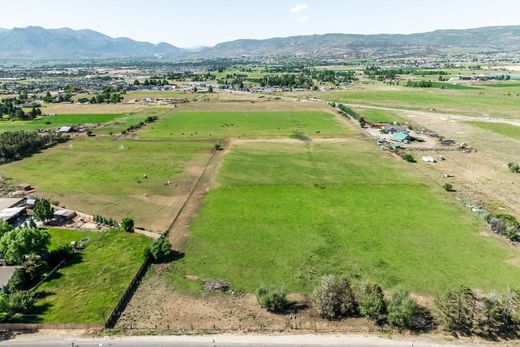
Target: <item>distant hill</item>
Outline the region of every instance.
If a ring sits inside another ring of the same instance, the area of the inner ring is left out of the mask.
[[[0,58],[7,59],[75,59],[106,58],[133,58],[162,56],[175,57],[184,51],[167,43],[154,44],[135,41],[128,38],[113,38],[95,31],[86,29],[82,30],[73,30],[68,28],[54,29],[45,29],[41,27],[28,27],[24,28],[14,28],[10,30],[0,29]]]
[[[213,47],[196,47],[188,49],[181,49],[167,43],[154,44],[135,41],[128,38],[113,38],[92,30],[52,29],[46,29],[39,27],[15,28],[10,30],[0,29],[0,59],[79,59],[102,58],[147,58],[160,57],[182,59],[225,58],[248,57],[254,58],[263,57],[299,57],[338,58],[349,56],[382,56],[433,55],[451,52],[516,51],[520,50],[520,25],[458,30],[439,30],[431,32],[406,35],[398,34],[359,35],[355,34],[332,34],[296,36],[258,40],[244,39],[221,43]]]
[[[214,57],[259,56],[308,56],[331,57],[358,54],[400,55],[415,54],[428,54],[465,51],[471,52],[494,51],[515,51],[520,49],[520,26],[504,26],[502,27],[489,27],[473,29],[455,30],[439,30],[431,32],[406,35],[396,34],[361,35],[347,34],[334,34],[295,36],[283,38],[274,38],[262,40],[238,40],[222,43],[201,52],[208,56]]]

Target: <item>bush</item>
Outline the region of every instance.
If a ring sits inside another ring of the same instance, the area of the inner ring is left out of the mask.
[[[394,294],[389,302],[387,307],[388,313],[387,319],[389,324],[393,327],[401,329],[407,329],[414,330],[424,328],[424,326],[421,308],[417,304],[410,296],[408,292],[404,291],[399,291]]]
[[[416,159],[411,154],[404,152],[399,152],[399,155],[400,157],[408,162],[415,163],[416,161]]]
[[[520,173],[520,165],[518,163],[510,162],[509,161],[508,166],[509,170],[513,173]]]
[[[124,217],[121,221],[121,229],[127,232],[133,232],[134,230],[134,221],[133,219],[128,217]],[[104,224],[110,224],[108,222]]]
[[[20,291],[21,290],[27,289],[28,282],[25,271],[21,268],[16,268],[15,272],[11,278],[8,282],[7,287],[8,292]]]
[[[357,306],[351,286],[348,280],[343,277],[337,278],[331,275],[323,276],[320,284],[313,292],[312,297],[314,305],[321,316],[327,319],[334,320],[355,315],[357,312]]]
[[[11,311],[17,313],[26,313],[31,311],[33,307],[36,300],[36,296],[34,292],[30,291],[16,291],[9,294],[7,298],[7,308]]]
[[[26,278],[32,286],[37,283],[43,278],[43,275],[47,272],[48,268],[48,264],[40,258],[35,256],[31,255],[22,265],[24,271],[26,275]]]
[[[479,305],[481,311],[479,315],[478,325],[479,327],[479,333],[492,337],[502,336],[503,337],[520,337],[520,317],[514,315],[520,313],[520,301],[518,301],[520,293],[510,289],[503,295],[493,294],[482,299],[481,305]]]
[[[373,285],[368,285],[363,288],[363,296],[359,306],[360,313],[365,317],[374,321],[379,322],[384,321],[387,310],[387,306],[385,301],[384,294],[382,289],[379,285],[371,284]]]
[[[171,245],[169,241],[163,238],[154,241],[150,248],[150,253],[154,261],[160,261],[167,257],[171,252]]]
[[[469,288],[463,285],[458,288],[443,295],[437,298],[436,304],[439,314],[440,322],[445,330],[453,333],[456,332],[468,335],[472,333],[475,324],[474,320],[478,299],[474,292]]]
[[[448,192],[452,192],[453,190],[453,186],[451,184],[447,183],[444,183],[446,184],[442,184],[444,185],[442,186],[444,190]]]
[[[256,296],[259,304],[264,308],[271,312],[282,312],[288,307],[287,294],[287,289],[283,288],[276,288],[272,287],[264,288],[266,287],[261,287],[256,290]]]

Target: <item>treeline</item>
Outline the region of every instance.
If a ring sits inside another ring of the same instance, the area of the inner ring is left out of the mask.
[[[408,80],[405,86],[407,87],[420,88],[429,88],[433,87],[433,82],[431,81],[427,81],[423,80],[419,81],[414,81]]]
[[[42,115],[40,108],[36,107],[32,107],[29,112],[25,112],[20,106],[15,106],[20,104],[15,102],[19,99],[3,99],[0,103],[0,116],[7,115],[10,120],[30,120]]]
[[[364,71],[365,75],[372,79],[384,80],[385,79],[395,79],[399,75],[410,75],[410,74],[422,76],[431,75],[437,75],[441,76],[448,75],[447,71],[437,70],[420,70],[412,68],[383,68],[376,66],[367,66]]]
[[[115,88],[111,86],[103,86],[101,93],[94,96],[90,98],[79,98],[77,102],[84,103],[88,102],[92,104],[111,103],[118,103],[123,100],[123,96],[122,96],[125,92],[122,86]]]
[[[352,285],[348,278],[326,275],[321,278],[321,283],[312,291],[311,300],[313,306],[324,319],[331,320],[337,320],[348,318],[364,317],[375,322],[379,326],[387,325],[400,330],[423,331],[432,330],[439,326],[450,333],[464,335],[477,335],[487,338],[520,338],[520,289],[509,288],[505,292],[486,295],[478,293],[463,285],[438,296],[435,300],[433,312],[419,305],[408,292],[401,290],[396,291],[393,295],[387,296],[378,284],[366,284],[357,288]],[[290,306],[287,297],[287,289],[262,286],[256,290],[257,300],[261,306],[271,312],[284,313]]]
[[[359,114],[353,110],[349,107],[343,104],[331,104],[332,107],[336,107],[343,113],[358,121],[361,127],[365,127],[366,123],[366,120]]]
[[[43,135],[39,135],[35,132],[17,131],[7,132],[0,133],[0,162],[1,164],[20,159],[31,155],[43,149],[68,140],[69,136],[58,133],[50,133]]]
[[[262,77],[259,81],[260,86],[265,87],[271,87],[298,88],[304,88],[311,89],[314,85],[313,79],[311,77],[304,74],[284,74],[282,75],[269,75]]]
[[[123,135],[126,135],[127,133],[132,132],[141,128],[145,126],[146,125],[153,123],[158,120],[158,117],[156,116],[148,116],[144,121],[140,121],[140,122],[134,125],[132,125],[125,129],[121,131],[122,136]]]

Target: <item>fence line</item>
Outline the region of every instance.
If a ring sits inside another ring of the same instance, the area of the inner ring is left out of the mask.
[[[143,263],[137,272],[124,293],[118,302],[105,322],[104,327],[108,328],[112,328],[114,327],[122,312],[123,312],[138,286],[142,278],[146,272],[150,264],[150,260],[146,259]]]
[[[79,323],[78,324],[70,323],[8,323],[4,323],[0,325],[0,330],[17,331],[34,331],[42,329],[79,329],[83,330],[90,329],[103,329],[105,325],[101,324]]]

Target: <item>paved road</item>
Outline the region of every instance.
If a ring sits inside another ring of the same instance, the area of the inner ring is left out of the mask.
[[[252,346],[261,347],[273,346],[294,347],[300,346],[311,347],[336,346],[383,347],[453,347],[457,345],[419,341],[399,340],[375,337],[354,336],[310,335],[259,336],[239,335],[191,336],[146,336],[132,337],[86,338],[58,337],[35,335],[23,335],[12,340],[0,342],[0,347],[9,346],[72,347],[134,347],[138,346],[155,347],[248,347]],[[468,345],[458,345],[467,347]]]

